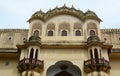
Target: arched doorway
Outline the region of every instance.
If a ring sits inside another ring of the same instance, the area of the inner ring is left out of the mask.
[[[80,68],[72,63],[73,62],[63,60],[61,61],[59,61],[54,64],[56,65],[53,65],[48,68],[46,76],[82,76],[81,73],[81,72]]]

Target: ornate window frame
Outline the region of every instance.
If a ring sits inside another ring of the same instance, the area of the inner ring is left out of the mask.
[[[39,35],[37,36],[40,36],[40,32],[41,34],[40,29],[33,29],[33,31],[32,35],[34,35],[34,33],[36,30],[39,31]]]
[[[62,31],[65,30],[67,33],[66,37],[67,36],[69,36],[70,35],[68,30],[67,29],[61,29],[60,32],[60,36],[62,36]]]
[[[48,29],[47,31],[47,35],[48,37],[48,32],[50,31],[54,32],[52,33],[54,34],[49,37],[56,35],[53,33],[56,32],[52,29]]]
[[[74,32],[74,36],[76,36],[76,31],[79,30],[81,34],[80,36],[82,36],[82,29],[75,29]]]
[[[91,36],[90,33],[91,30],[93,30],[95,32],[95,36],[96,34],[97,36],[96,31],[97,30],[93,29],[89,29],[88,31],[88,35]]]

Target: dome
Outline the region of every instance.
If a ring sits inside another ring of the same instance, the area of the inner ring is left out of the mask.
[[[42,39],[40,37],[36,36],[31,36],[29,39],[30,42],[37,42],[38,40],[38,42]]]
[[[69,15],[74,16],[82,20],[83,20],[84,16],[84,13],[80,10],[75,9],[73,5],[71,8],[70,8],[65,5],[64,6],[57,8],[59,7],[57,7],[53,9],[48,10],[45,14],[42,10],[41,10],[34,13],[28,21],[29,22],[34,19],[39,19],[45,21],[51,18],[52,17],[59,15]]]
[[[41,10],[36,12],[35,12],[28,21],[30,22],[31,20],[36,19],[44,20],[44,15],[45,13]]]
[[[78,9],[75,9],[73,5],[72,6],[71,8],[70,8],[65,5],[63,6],[58,8],[56,5],[56,8],[52,9],[50,9],[45,13],[41,10],[34,13],[28,21],[29,22],[30,22],[35,19],[39,19],[43,21],[45,21],[55,16],[62,15],[70,15],[76,17],[82,21],[85,21],[87,19],[95,19],[99,21],[101,21],[100,17],[99,19],[98,16],[92,11],[88,10],[87,12],[83,13],[84,12]]]
[[[88,19],[94,19],[100,21],[98,22],[102,21],[93,11],[89,10],[86,12],[85,13],[85,20]]]
[[[99,42],[100,40],[98,36],[90,36],[89,38],[88,36],[87,43],[94,42]]]
[[[89,10],[84,14],[87,16],[94,16],[98,17],[93,11]]]
[[[46,13],[45,18],[46,20],[54,16],[61,15],[69,15],[74,16],[82,20],[83,20],[84,16],[83,18],[84,15],[82,11],[80,10],[75,9],[73,6],[70,8],[65,5],[64,6],[57,8],[59,7],[53,8],[55,9],[50,10]]]

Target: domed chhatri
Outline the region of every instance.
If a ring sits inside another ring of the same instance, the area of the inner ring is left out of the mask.
[[[51,18],[58,15],[69,15],[74,16],[83,21],[85,21],[87,19],[94,19],[100,21],[102,20],[99,18],[98,17],[93,11],[88,10],[87,12],[83,13],[83,11],[75,9],[73,5],[72,6],[71,8],[67,7],[64,3],[64,6],[60,7],[56,6],[56,8],[52,9],[51,9],[45,13],[41,10],[34,13],[28,21],[29,22],[30,22],[35,19],[39,19],[43,21],[46,21]]]
[[[93,16],[98,17],[93,11],[89,10],[84,14],[87,16]]]
[[[88,36],[87,43],[94,42],[99,42],[100,40],[98,36],[90,36],[89,38]]]
[[[86,12],[85,13],[85,19],[84,20],[90,19],[94,19],[100,21],[98,22],[103,21],[99,18],[98,17],[93,11],[89,10]]]
[[[40,11],[35,12],[28,21],[30,21],[34,19],[38,19],[43,20],[43,18],[45,13],[40,9]]]
[[[41,41],[41,38],[39,36],[31,36],[29,39],[30,42],[36,42],[39,41],[37,42]]]

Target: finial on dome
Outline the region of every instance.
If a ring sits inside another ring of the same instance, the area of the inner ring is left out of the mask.
[[[74,8],[74,5],[72,5],[72,8]]]
[[[66,3],[64,3],[64,7],[66,7]]]
[[[51,11],[51,8],[49,8],[49,11]]]
[[[40,11],[42,11],[41,8]]]
[[[90,11],[90,9],[87,10]]]
[[[57,8],[58,8],[57,4],[56,7]]]
[[[40,8],[39,12],[41,16],[43,13],[43,12]]]

